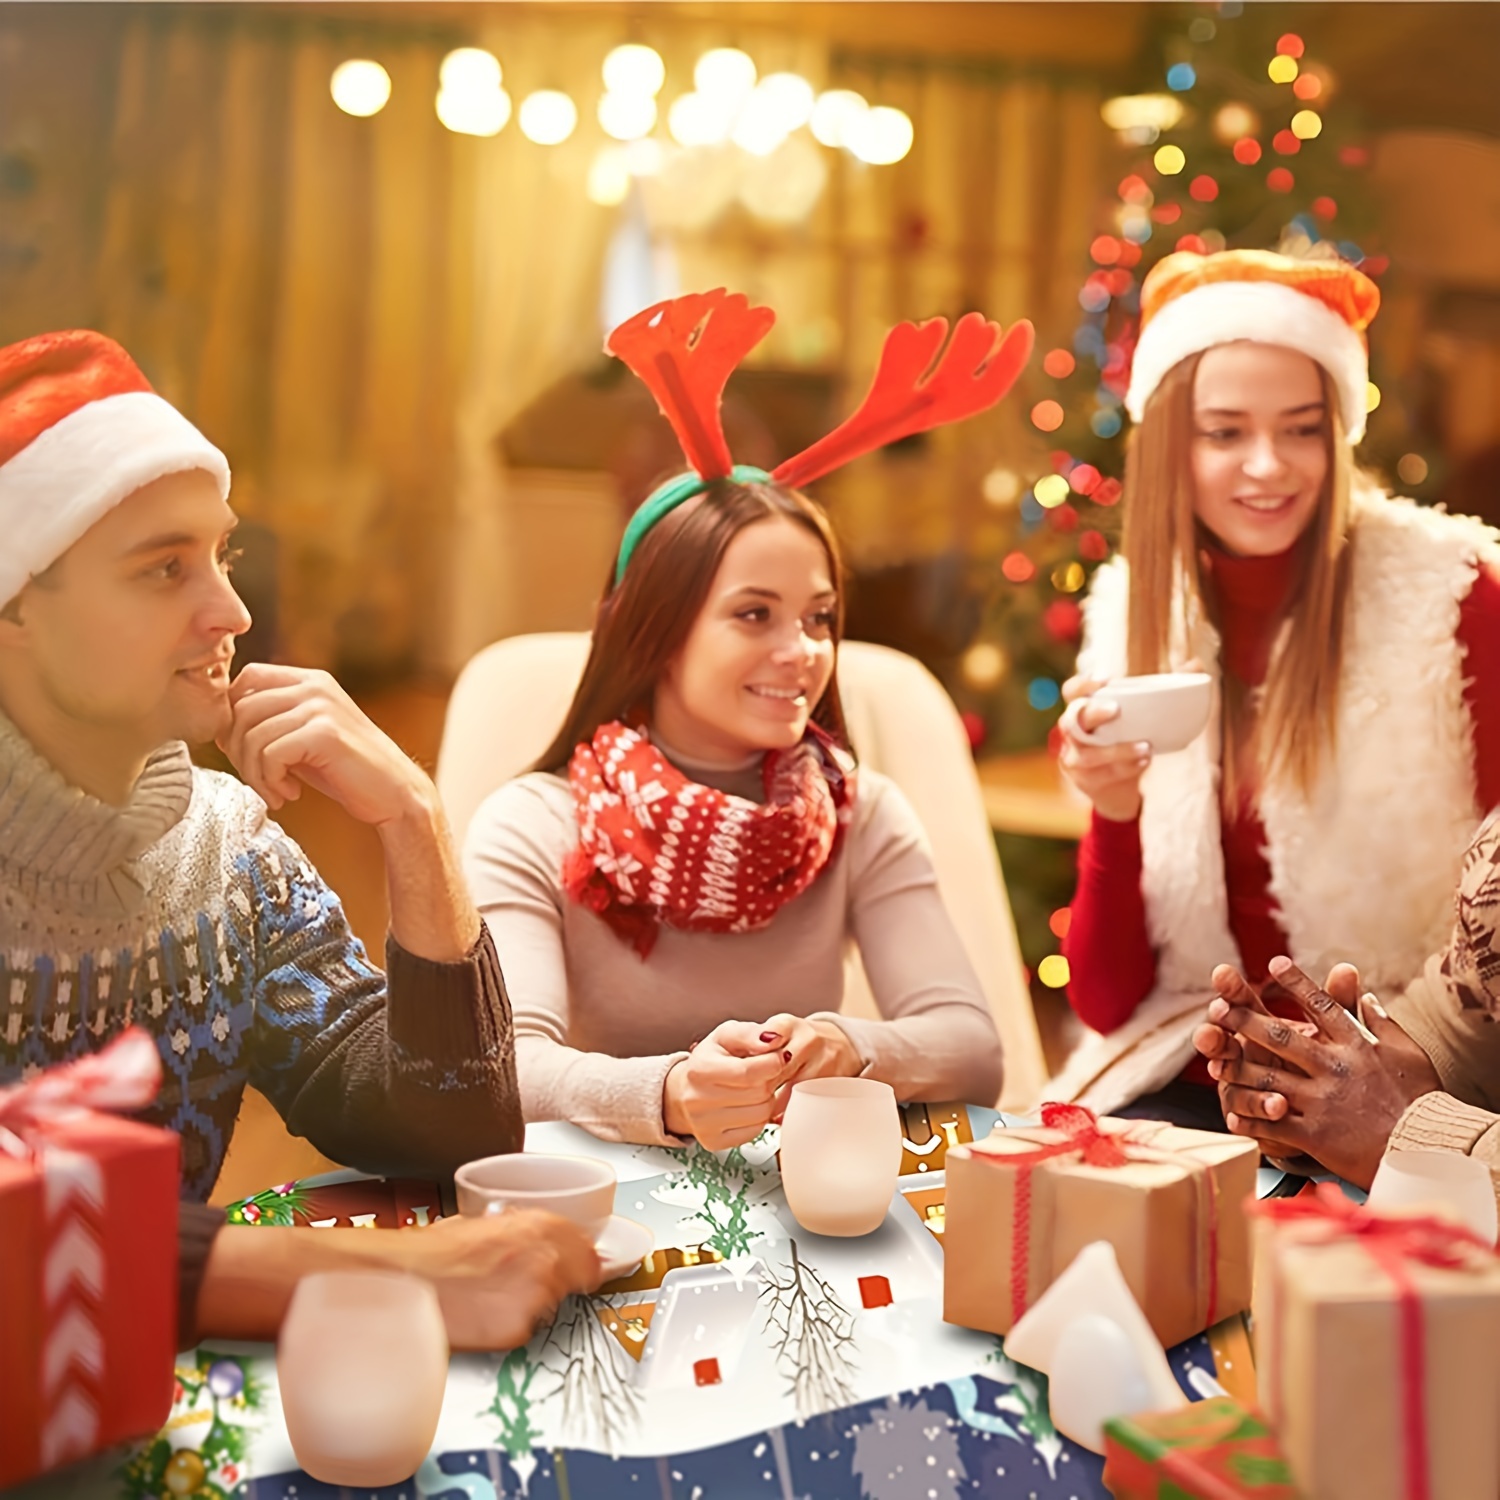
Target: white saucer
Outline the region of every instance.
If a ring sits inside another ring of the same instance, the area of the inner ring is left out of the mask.
[[[595,1242],[605,1280],[614,1280],[632,1273],[654,1246],[655,1240],[653,1231],[636,1222],[614,1214],[607,1222]]]

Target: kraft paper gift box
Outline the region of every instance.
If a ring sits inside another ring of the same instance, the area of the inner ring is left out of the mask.
[[[159,1070],[154,1041],[138,1030],[93,1057],[0,1092],[0,1489],[126,1439],[157,1432],[169,1413],[172,1398],[177,1286],[178,1137],[174,1133],[97,1112],[83,1102],[102,1089],[119,1097],[118,1108],[140,1108],[155,1095]]]
[[[1200,1401],[1169,1412],[1114,1419],[1105,1424],[1105,1466],[1102,1481],[1115,1500],[1299,1500],[1287,1464],[1266,1421],[1227,1396]]]
[[[1500,1264],[1491,1248],[1449,1219],[1359,1209],[1332,1184],[1300,1197],[1257,1205],[1254,1323],[1260,1403],[1275,1426],[1297,1486],[1318,1500],[1484,1500],[1500,1495]]]
[[[1103,1239],[1112,1244],[1128,1285],[1162,1344],[1169,1347],[1250,1306],[1252,1252],[1244,1205],[1254,1194],[1259,1152],[1253,1141],[1146,1121],[1099,1119],[1082,1106],[1048,1104],[1040,1127],[997,1130],[986,1140],[948,1151],[946,1165],[944,1318],[951,1323],[1003,1335],[1087,1244]]]

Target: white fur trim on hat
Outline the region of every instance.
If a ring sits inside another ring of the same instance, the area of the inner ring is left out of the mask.
[[[100,518],[136,490],[168,474],[195,469],[206,470],[215,480],[221,499],[229,495],[230,473],[226,457],[169,403],[152,392],[139,391],[109,396],[84,404],[50,426],[0,468],[0,604],[10,601],[33,576],[52,564]]]
[[[1274,281],[1223,281],[1199,286],[1168,303],[1147,323],[1135,350],[1126,406],[1131,418],[1139,422],[1152,393],[1170,370],[1188,356],[1228,342],[1247,341],[1288,347],[1309,356],[1325,368],[1335,381],[1348,442],[1358,442],[1365,431],[1369,356],[1362,338],[1339,314],[1318,298]]]

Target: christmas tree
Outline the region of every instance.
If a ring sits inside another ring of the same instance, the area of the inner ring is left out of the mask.
[[[1285,26],[1287,9],[1225,3],[1188,20],[1171,12],[1146,51],[1154,60],[1137,93],[1108,100],[1102,111],[1119,144],[1115,190],[1101,203],[1071,344],[1041,350],[1031,378],[1031,422],[1054,443],[1049,471],[1027,477],[998,469],[985,480],[985,498],[1001,515],[1001,547],[982,563],[998,581],[979,635],[965,654],[955,691],[976,747],[989,754],[1054,746],[1063,682],[1071,673],[1082,623],[1079,602],[1094,570],[1118,545],[1126,420],[1122,409],[1138,327],[1141,281],[1157,261],[1171,252],[1270,247],[1301,255],[1338,255],[1378,279],[1386,271],[1364,175],[1370,156],[1357,119],[1337,106],[1337,72]],[[1073,876],[1071,849],[1006,837],[1000,843],[1024,955],[1044,988],[1062,988],[1068,977],[1056,941],[1065,933]],[[1389,461],[1408,444],[1405,422],[1374,423],[1361,460],[1419,484],[1414,465]],[[1378,363],[1369,394],[1371,409],[1381,401]]]

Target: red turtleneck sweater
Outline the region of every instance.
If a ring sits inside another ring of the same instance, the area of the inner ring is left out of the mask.
[[[1079,879],[1063,950],[1070,966],[1069,1000],[1076,1013],[1093,1029],[1108,1033],[1126,1022],[1154,985],[1156,964],[1149,938],[1141,885],[1142,855],[1138,820],[1114,822],[1095,813],[1079,851]],[[1264,558],[1236,558],[1215,549],[1211,561],[1221,620],[1224,667],[1249,687],[1263,683],[1276,631],[1293,579],[1293,553]],[[1269,962],[1288,947],[1271,889],[1265,830],[1251,794],[1221,826],[1230,929],[1237,942],[1247,978],[1258,985],[1267,979]],[[1500,803],[1500,577],[1482,569],[1461,606],[1457,638],[1466,659],[1465,699],[1473,724],[1476,779],[1480,805],[1487,810]],[[1196,1058],[1181,1076],[1210,1085],[1202,1058]],[[1300,1015],[1288,1000],[1285,1012]],[[1272,1009],[1284,1009],[1268,994]]]

